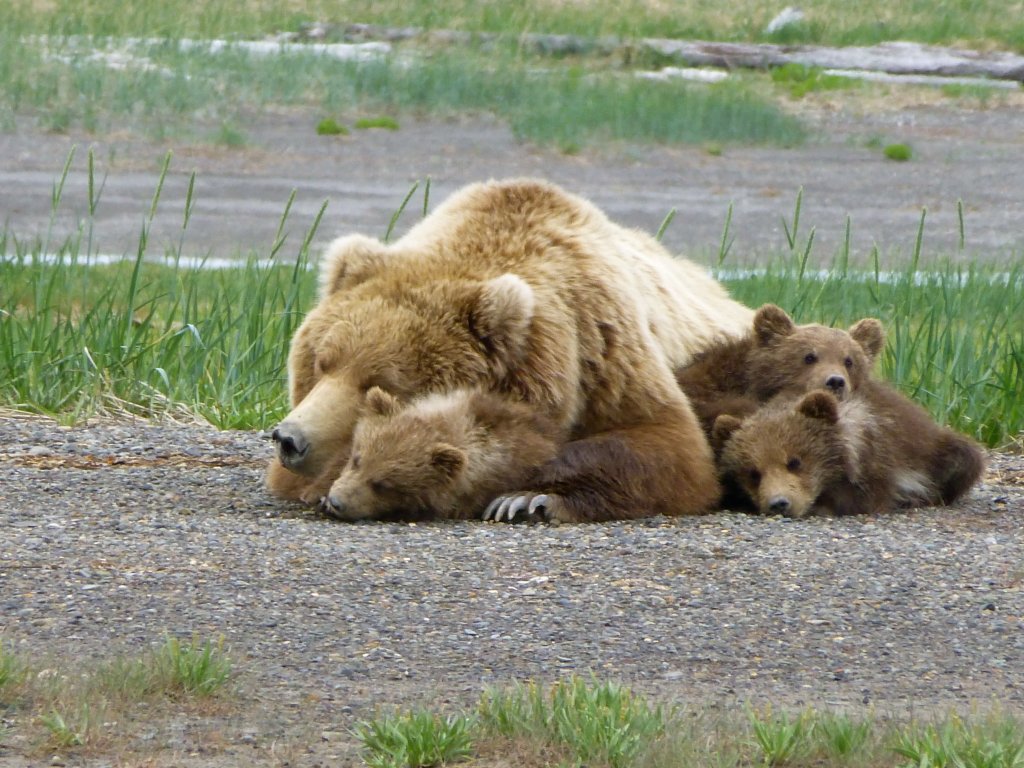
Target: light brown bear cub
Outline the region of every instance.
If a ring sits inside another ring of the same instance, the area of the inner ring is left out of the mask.
[[[405,405],[383,390],[373,386],[366,395],[366,412],[355,428],[351,458],[321,504],[324,512],[339,519],[458,519],[479,518],[485,507],[500,491],[525,483],[541,464],[556,456],[562,437],[558,426],[525,404],[479,390],[461,389],[445,394],[426,395]]]
[[[690,400],[706,433],[710,435],[717,415],[725,414],[741,417],[750,415],[770,399],[781,396],[798,396],[817,389],[826,389],[842,401],[869,380],[876,360],[884,345],[884,332],[881,322],[872,318],[862,319],[846,330],[815,324],[798,325],[779,307],[766,303],[755,313],[752,331],[742,338],[719,343],[697,355],[692,363],[676,370],[677,381]]]
[[[926,411],[890,387],[878,382],[864,382],[855,396],[839,403],[831,393],[818,390],[795,401],[784,398],[772,402],[744,421],[726,414],[716,418],[711,439],[718,449],[720,474],[727,487],[740,489],[762,513],[801,517],[815,513],[845,514],[886,512],[896,507],[948,504],[963,496],[979,478],[984,468],[984,455],[977,443],[935,423]]]

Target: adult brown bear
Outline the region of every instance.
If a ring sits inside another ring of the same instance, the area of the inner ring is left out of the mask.
[[[364,410],[366,392],[375,385],[402,400],[427,393],[476,386],[524,401],[552,420],[570,436],[554,459],[541,466],[528,487],[507,489],[499,519],[577,521],[700,513],[712,508],[720,494],[710,447],[672,372],[714,342],[748,333],[753,312],[733,299],[701,266],[670,256],[652,237],[614,224],[592,204],[543,181],[517,180],[471,185],[459,191],[397,241],[388,245],[360,235],[342,237],[329,247],[321,268],[319,301],[294,336],[288,361],[292,411],[273,432],[279,454],[269,468],[268,485],[276,495],[316,503],[329,489],[348,460],[354,427]]]

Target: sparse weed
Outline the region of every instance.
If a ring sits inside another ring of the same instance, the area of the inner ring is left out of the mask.
[[[349,131],[347,127],[339,123],[334,118],[324,118],[316,125],[316,131],[318,135],[334,136],[341,135],[348,135]]]
[[[899,162],[909,161],[912,157],[912,149],[908,144],[902,143],[895,143],[884,146],[883,155],[888,159]]]
[[[25,666],[19,658],[5,649],[2,640],[0,640],[0,705],[3,704],[8,693],[21,683],[25,674]]]
[[[813,734],[816,741],[827,754],[835,758],[850,758],[862,750],[867,743],[872,731],[872,723],[866,719],[854,719],[842,714],[821,715],[815,719]]]
[[[812,92],[828,91],[857,88],[861,84],[852,78],[826,74],[821,68],[808,66],[794,63],[790,63],[777,67],[771,71],[771,80],[781,87],[785,88],[792,98],[797,99],[801,98]]]
[[[55,709],[39,717],[39,721],[49,734],[49,741],[55,747],[62,748],[77,747],[85,744],[89,736],[88,732],[91,727],[95,727],[95,719],[92,715],[88,704],[83,704],[74,720],[69,722],[62,714]]]
[[[772,713],[770,709],[762,715],[752,711],[749,715],[754,738],[762,754],[763,766],[778,766],[787,763],[801,751],[806,749],[807,736],[813,722],[806,713],[795,716],[785,713]]]
[[[1011,718],[990,718],[977,723],[968,724],[955,714],[941,722],[928,724],[923,727],[913,724],[895,734],[891,750],[907,761],[899,768],[1024,768],[1024,730],[1019,722]]]
[[[352,731],[364,748],[364,759],[369,768],[423,768],[457,762],[471,756],[475,723],[472,718],[463,715],[439,716],[422,708],[403,715],[389,715],[358,723]]]
[[[244,132],[230,122],[223,121],[215,135],[215,142],[226,147],[233,148],[239,148],[244,146],[247,142],[247,138]]]
[[[485,692],[479,707],[479,716],[483,728],[505,736],[526,736],[543,739],[565,750],[581,764],[604,764],[617,768],[624,768],[665,731],[665,715],[660,707],[651,705],[622,686],[612,683],[587,682],[580,678],[575,677],[557,683],[547,691],[535,684]]]
[[[224,687],[230,677],[232,665],[230,660],[224,653],[222,639],[214,643],[208,640],[201,642],[195,637],[188,643],[183,643],[175,637],[167,637],[161,647],[155,654],[155,667],[158,675],[169,692],[177,689],[186,694],[203,697],[212,696]]]
[[[381,117],[362,118],[355,121],[354,125],[356,129],[382,129],[395,131],[399,129],[399,124],[397,120],[389,116],[379,116]]]

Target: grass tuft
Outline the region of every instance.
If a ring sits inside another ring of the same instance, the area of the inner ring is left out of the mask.
[[[488,690],[481,701],[478,712],[483,729],[508,737],[526,736],[543,738],[568,752],[578,763],[607,765],[613,768],[625,768],[650,743],[665,732],[665,716],[660,707],[652,706],[623,687],[613,683],[588,682],[580,678],[575,677],[557,683],[547,691],[536,685],[517,686],[507,690]]]
[[[348,135],[349,131],[347,127],[339,123],[334,118],[324,118],[316,125],[316,133],[319,135],[333,136],[340,135]]]
[[[223,639],[219,639],[216,644],[208,640],[201,643],[195,638],[186,644],[173,637],[167,637],[163,645],[157,652],[154,659],[157,678],[162,681],[165,690],[172,692],[178,690],[188,695],[203,697],[212,696],[221,690],[230,678],[232,665],[223,650]]]
[[[406,714],[385,716],[358,723],[352,731],[363,747],[365,764],[373,768],[425,768],[461,761],[471,756],[475,723],[472,718],[460,715],[442,717],[421,708]]]
[[[899,162],[909,161],[912,157],[912,150],[909,145],[902,143],[895,143],[884,146],[883,153],[887,159]]]
[[[40,749],[95,752],[127,739],[140,718],[159,716],[172,702],[175,711],[188,710],[202,702],[207,712],[211,698],[222,693],[231,677],[233,664],[219,642],[193,640],[187,644],[168,637],[161,646],[137,656],[117,656],[101,662],[83,664],[81,660],[47,660],[44,666],[27,658],[0,650],[0,669],[8,672],[0,689],[0,714],[11,713],[14,726],[0,730],[0,737],[16,734],[20,744],[37,744]]]
[[[806,748],[810,720],[807,714],[795,716],[785,713],[773,713],[769,710],[762,717],[755,712],[750,712],[750,720],[754,739],[761,751],[763,766],[775,766],[782,765],[790,761]]]
[[[355,121],[354,125],[356,129],[364,130],[367,129],[382,129],[395,131],[399,129],[399,124],[397,120],[389,116],[379,116],[381,117],[362,118]]]

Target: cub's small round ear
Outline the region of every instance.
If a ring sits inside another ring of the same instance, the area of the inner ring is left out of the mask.
[[[818,390],[804,396],[797,406],[797,411],[808,418],[823,420],[834,424],[839,420],[838,403],[834,396],[823,390]]]
[[[885,332],[882,323],[874,318],[863,318],[849,328],[849,332],[851,336],[864,350],[870,360],[874,362],[883,349],[885,342]]]
[[[432,466],[448,481],[453,480],[463,469],[469,459],[464,451],[447,443],[439,443],[433,447],[430,458]]]
[[[742,423],[741,419],[729,414],[720,414],[716,418],[712,426],[711,435],[711,441],[713,449],[718,452],[725,443],[731,437],[733,433],[741,427]]]
[[[400,409],[400,404],[397,398],[379,387],[371,387],[366,394],[366,405],[369,412],[379,416],[393,416]]]
[[[773,304],[765,304],[756,311],[754,318],[754,330],[760,346],[770,345],[776,341],[793,333],[796,327],[789,315],[779,307]]]
[[[353,287],[375,275],[389,257],[386,251],[387,246],[375,239],[362,235],[355,234],[337,238],[329,244],[321,260],[319,272],[319,299],[322,300],[336,292]]]
[[[484,346],[493,361],[510,369],[519,362],[527,346],[529,330],[534,314],[536,300],[533,290],[527,282],[515,274],[508,273],[482,283],[470,298],[466,320],[468,329]]]

